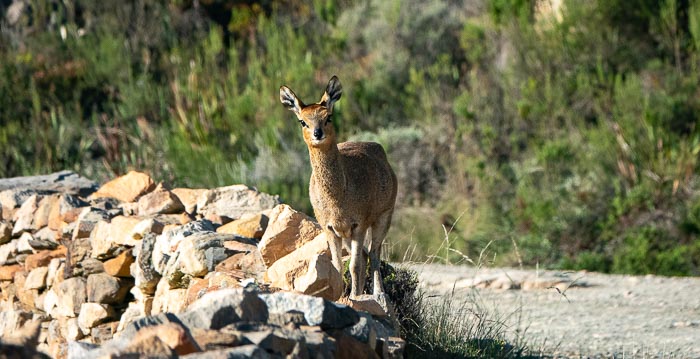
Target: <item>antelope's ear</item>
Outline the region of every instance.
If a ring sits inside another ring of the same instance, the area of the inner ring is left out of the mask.
[[[337,76],[333,76],[330,80],[324,93],[321,99],[320,104],[325,106],[332,113],[334,103],[340,99],[342,95],[342,86]]]
[[[288,109],[298,114],[300,113],[303,106],[303,104],[294,93],[292,90],[285,86],[280,86],[280,100],[283,105]]]

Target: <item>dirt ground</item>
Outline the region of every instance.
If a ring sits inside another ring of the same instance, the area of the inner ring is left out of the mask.
[[[563,358],[700,358],[700,278],[612,275],[588,272],[567,272],[524,270],[509,268],[482,268],[425,264],[410,265],[418,272],[421,285],[430,294],[442,294],[454,291],[456,298],[476,298],[491,311],[505,318],[508,325],[508,335],[512,338],[524,330],[522,337],[530,348],[542,350],[544,354]]]

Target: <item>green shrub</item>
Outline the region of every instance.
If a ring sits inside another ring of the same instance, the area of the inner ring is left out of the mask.
[[[454,293],[442,296],[440,300],[432,300],[418,288],[418,281],[416,272],[410,269],[392,266],[383,261],[381,269],[385,291],[394,306],[402,337],[407,341],[406,357],[415,358],[433,357],[444,358],[507,358],[538,357],[534,355],[528,356],[526,346],[522,343],[511,344],[505,338],[506,324],[499,320],[496,314],[487,312],[484,308],[479,306],[477,298],[456,299]],[[367,284],[365,292],[371,293],[371,283]],[[349,274],[346,270],[345,280],[349,282]]]
[[[0,4],[0,178],[69,169],[101,181],[135,168],[176,186],[211,187],[243,182],[277,194],[296,208],[312,213],[307,191],[310,171],[308,154],[292,114],[280,105],[276,95],[280,84],[290,85],[308,104],[317,101],[327,80],[334,73],[343,80],[344,94],[334,116],[340,139],[377,140],[385,146],[400,183],[397,208],[386,251],[392,259],[439,260],[451,263],[481,257],[496,265],[536,265],[681,275],[698,274],[700,141],[698,84],[700,80],[700,2],[696,0],[565,1],[558,15],[546,15],[533,1],[499,0],[486,3],[400,0],[353,2],[331,0],[235,3],[230,1],[176,1],[100,2],[81,0],[51,4],[32,2],[14,20]]]
[[[640,231],[628,234],[614,256],[612,267],[612,272],[623,273],[645,274],[649,273],[661,275],[686,275],[697,271],[697,249],[694,254],[692,250],[698,246],[697,242],[693,245],[683,245],[678,243],[666,233],[658,228],[644,227]]]
[[[413,358],[535,358],[540,356],[534,354],[529,354],[526,346],[521,343],[514,344],[507,341],[505,335],[506,325],[493,313],[489,313],[478,305],[478,299],[470,298],[461,300],[456,298],[453,293],[442,296],[437,300],[428,300],[425,295],[419,296],[422,307],[420,318],[420,325],[406,332],[407,345],[406,350],[406,356]]]

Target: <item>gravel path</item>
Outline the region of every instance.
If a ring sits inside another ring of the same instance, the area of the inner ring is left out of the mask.
[[[531,348],[542,349],[545,354],[565,358],[700,358],[700,278],[612,275],[587,272],[567,272],[523,270],[508,268],[487,269],[474,267],[418,264],[410,266],[418,272],[421,284],[430,294],[445,294],[455,289],[455,296],[463,298],[477,298],[491,310],[508,317],[509,335],[514,336],[517,330],[525,329],[524,340]]]

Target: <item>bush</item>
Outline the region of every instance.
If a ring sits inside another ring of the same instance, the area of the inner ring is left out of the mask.
[[[478,306],[478,300],[474,298],[461,300],[457,299],[453,293],[443,296],[438,300],[428,300],[424,294],[419,297],[422,308],[419,317],[421,325],[413,327],[406,331],[407,348],[405,356],[413,358],[536,358],[540,356],[533,354],[529,354],[525,345],[521,343],[509,343],[505,338],[506,324],[493,315]]]
[[[526,357],[527,349],[523,343],[511,344],[505,338],[506,325],[477,305],[478,301],[475,297],[461,301],[454,297],[454,294],[443,296],[441,300],[432,300],[418,288],[417,272],[406,268],[394,267],[382,261],[381,271],[386,294],[394,305],[402,336],[407,342],[406,357],[415,358],[431,357],[446,358],[514,358]],[[367,283],[365,293],[371,293],[371,283]],[[346,270],[346,281],[349,281],[349,274]]]
[[[562,1],[559,9],[521,0],[502,0],[487,2],[373,0],[360,3],[331,0],[269,2],[179,1],[96,2],[83,0],[57,3],[30,2],[17,13],[0,4],[0,177],[7,177],[70,169],[100,181],[136,168],[174,186],[210,187],[242,182],[276,194],[295,207],[311,213],[307,191],[310,172],[308,154],[293,116],[278,103],[279,85],[290,85],[307,103],[316,102],[329,77],[335,73],[343,80],[344,96],[335,109],[340,139],[379,140],[386,148],[399,180],[399,197],[388,250],[392,259],[402,259],[409,251],[414,260],[436,255],[448,262],[485,255],[496,265],[519,264],[688,275],[698,273],[700,222],[698,218],[700,131],[698,127],[700,68],[700,1]]]

